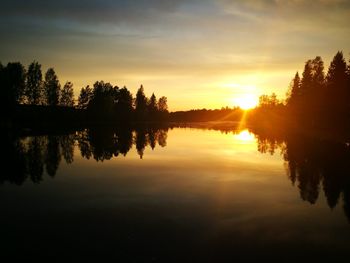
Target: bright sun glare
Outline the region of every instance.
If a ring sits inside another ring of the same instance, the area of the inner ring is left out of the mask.
[[[250,133],[247,129],[242,131],[238,134],[234,135],[234,136],[238,141],[248,143],[246,142],[251,142],[255,140],[254,134]]]
[[[247,94],[233,99],[234,105],[236,105],[240,107],[241,109],[246,110],[254,108],[258,104],[258,100],[257,97],[252,94]]]

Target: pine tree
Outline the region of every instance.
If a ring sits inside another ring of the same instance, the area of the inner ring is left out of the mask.
[[[136,93],[135,103],[135,107],[136,115],[138,119],[144,119],[147,115],[147,98],[144,93],[144,89],[142,84],[141,86]]]
[[[300,97],[300,86],[301,82],[298,71],[295,75],[295,76],[292,81],[287,95],[287,105],[290,106],[294,106]]]
[[[312,88],[313,75],[312,74],[312,61],[310,60],[308,60],[305,64],[301,82],[300,87],[300,92],[301,96],[303,96],[309,92]]]
[[[323,87],[324,85],[325,78],[324,69],[324,64],[321,57],[319,56],[316,57],[316,58],[311,61],[312,71],[312,86],[315,90],[315,92],[319,92],[319,89]]]
[[[326,79],[326,93],[328,102],[328,106],[337,114],[343,114],[349,110],[350,94],[350,89],[347,84],[348,80],[347,70],[347,66],[342,52],[338,51],[334,57],[329,67]]]
[[[151,95],[148,105],[148,110],[151,115],[152,115],[156,113],[158,109],[157,101],[156,97],[154,93],[152,93],[152,97]]]
[[[57,106],[59,102],[60,88],[60,84],[57,76],[53,68],[49,68],[46,73],[45,76],[44,89],[46,97],[46,101],[48,105],[53,106]]]

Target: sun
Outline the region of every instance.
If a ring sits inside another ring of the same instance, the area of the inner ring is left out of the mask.
[[[256,96],[252,94],[246,94],[241,96],[240,96],[233,99],[233,104],[237,106],[244,110],[248,110],[253,108],[257,106],[258,102],[258,100]]]

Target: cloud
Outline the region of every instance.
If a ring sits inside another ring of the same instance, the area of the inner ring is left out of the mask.
[[[226,82],[239,83],[245,75],[248,80],[260,85],[260,79],[264,79],[264,87],[287,87],[292,76],[296,70],[302,69],[304,60],[320,55],[326,60],[330,59],[338,49],[343,49],[346,54],[350,45],[350,1],[338,0],[255,0],[138,0],[90,0],[84,1],[2,0],[0,12],[0,60],[4,62],[17,60],[27,64],[34,59],[39,60],[45,67],[52,66],[60,72],[63,79],[72,80],[79,87],[91,83],[92,79],[115,80],[117,84],[135,86],[148,79],[148,86],[173,92],[172,96],[178,96],[178,90],[208,87],[218,83]],[[278,78],[273,73],[282,71],[286,79]],[[256,75],[260,77],[250,78]]]
[[[0,15],[7,17],[15,16],[20,17],[22,16],[27,17],[44,18],[49,19],[66,19],[74,21],[87,22],[97,22],[118,23],[123,22],[136,23],[154,19],[156,14],[169,13],[175,12],[180,5],[187,1],[183,0],[111,0],[90,0],[80,1],[62,0],[58,1],[36,0],[29,0],[25,1],[17,0],[3,0],[1,4]]]

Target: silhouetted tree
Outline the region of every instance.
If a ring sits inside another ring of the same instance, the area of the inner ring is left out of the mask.
[[[320,115],[322,115],[323,107],[325,79],[324,74],[324,64],[321,57],[317,56],[315,59],[306,61],[303,72],[301,81],[297,73],[291,83],[289,91],[287,95],[287,105],[290,114],[300,122],[306,124],[313,126],[320,119]]]
[[[159,98],[158,103],[158,110],[161,112],[166,112],[168,111],[167,98],[164,96],[163,96]]]
[[[273,108],[282,103],[278,100],[276,93],[272,93],[269,97],[269,95],[261,95],[259,98],[259,107],[264,108]]]
[[[70,82],[66,82],[63,88],[62,88],[60,101],[60,105],[62,106],[73,107],[74,105],[74,99],[73,84]]]
[[[116,110],[118,115],[118,119],[123,120],[130,120],[133,107],[132,108],[133,99],[132,95],[126,87],[124,87],[119,90],[117,97]]]
[[[350,98],[350,89],[347,84],[348,77],[347,74],[347,66],[342,52],[339,51],[334,57],[329,67],[326,79],[326,97],[328,102],[329,110],[334,113],[335,116],[343,115],[349,112]]]
[[[316,57],[316,58],[311,61],[312,71],[312,87],[316,90],[314,91],[319,93],[321,88],[323,88],[325,80],[324,68],[324,64],[322,58],[319,56]]]
[[[148,100],[146,96],[145,95],[143,85],[141,85],[136,94],[135,105],[135,109],[137,118],[140,119],[144,119],[147,115],[147,102]]]
[[[6,67],[0,66],[0,85],[2,89],[3,94],[2,95],[3,100],[2,102],[2,106],[6,107],[6,108],[22,102],[24,93],[25,85],[25,76],[26,72],[22,64],[18,62],[8,63]]]
[[[57,106],[59,102],[60,90],[60,84],[57,76],[53,68],[49,68],[46,73],[45,75],[44,88],[46,97],[46,101],[48,105],[53,106]]]
[[[156,97],[154,93],[153,92],[149,100],[148,105],[148,111],[152,117],[153,116],[156,114],[156,113],[158,109],[157,101]]]
[[[93,117],[99,120],[106,120],[111,121],[114,116],[114,107],[117,100],[118,93],[119,87],[113,87],[110,83],[106,83],[102,81],[97,81],[94,83],[93,94],[89,104],[88,108]]]
[[[301,81],[298,72],[296,72],[295,76],[292,81],[287,95],[287,105],[290,106],[294,106],[300,98],[300,83]]]
[[[42,77],[41,66],[38,62],[34,61],[29,65],[27,73],[26,93],[26,97],[29,104],[37,105],[42,104],[44,104],[43,90],[42,83]]]
[[[307,60],[305,64],[303,73],[302,74],[302,78],[301,82],[300,89],[301,96],[305,96],[305,94],[307,94],[312,87],[313,76],[312,75],[312,62],[311,60]]]
[[[92,90],[89,85],[81,89],[80,94],[78,100],[78,108],[83,109],[87,109],[90,102],[93,96],[93,94]]]

